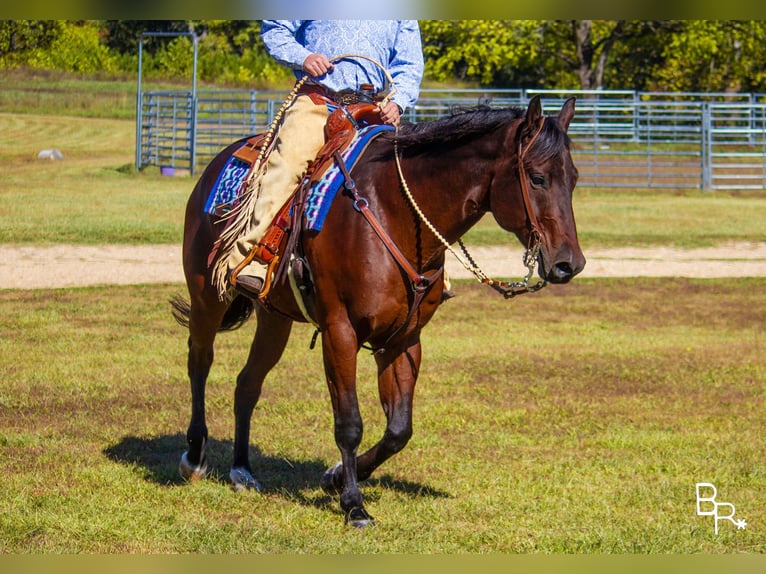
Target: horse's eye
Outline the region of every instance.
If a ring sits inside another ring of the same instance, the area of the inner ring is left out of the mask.
[[[546,181],[544,176],[539,174],[535,174],[530,177],[531,181],[535,186],[540,187],[544,186]]]

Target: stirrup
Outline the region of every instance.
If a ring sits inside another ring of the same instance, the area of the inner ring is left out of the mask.
[[[239,276],[232,277],[232,283],[237,291],[246,296],[252,299],[257,299],[259,298],[264,286],[264,280],[256,276],[243,275]]]

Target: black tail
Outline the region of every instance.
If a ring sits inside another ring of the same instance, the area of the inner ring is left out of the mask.
[[[218,329],[219,332],[236,330],[249,320],[254,310],[254,303],[248,298],[241,295],[237,295],[226,310],[222,322]],[[172,307],[172,314],[178,324],[187,328],[189,327],[190,304],[180,296],[177,295],[168,301]]]

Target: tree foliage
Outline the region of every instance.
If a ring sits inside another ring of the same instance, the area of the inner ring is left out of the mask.
[[[117,56],[112,52],[101,42],[99,37],[100,27],[92,22],[87,22],[80,25],[69,23],[63,23],[48,47],[35,47],[29,51],[28,60],[28,65],[32,67],[51,70],[60,70],[80,74],[89,74],[117,72],[119,68]]]
[[[682,32],[671,36],[663,51],[663,65],[657,69],[656,85],[668,90],[685,91],[762,91],[766,89],[766,21],[686,21],[682,27]]]
[[[22,20],[0,20],[0,68],[10,67],[23,61],[24,56],[32,50],[49,48],[60,32],[61,23],[56,21]]]
[[[424,21],[420,22],[428,76],[439,83],[457,80],[478,83],[485,86],[500,85],[513,85],[519,87],[534,83],[537,73],[535,62],[539,47],[534,39],[537,29],[536,23],[531,21],[485,20],[466,20],[450,21],[441,20],[437,21]]]
[[[427,81],[500,88],[595,89],[624,89],[666,91],[766,91],[766,21],[671,21],[587,20],[424,20],[420,22],[423,39]],[[0,22],[0,69],[19,66],[60,70],[88,74],[136,74],[138,43],[143,40],[145,73],[168,79],[190,77],[192,64],[191,31],[199,40],[198,75],[203,81],[250,87],[283,87],[291,81],[291,72],[274,61],[265,51],[260,36],[260,21],[223,20],[156,21],[152,20],[58,21],[23,20]],[[163,37],[141,37],[144,31],[172,33]]]
[[[766,21],[707,21],[703,20],[659,21],[581,20],[491,21],[422,21],[428,77],[441,82],[458,79],[484,86],[503,87],[530,87],[554,89],[622,89],[680,91],[766,90]]]

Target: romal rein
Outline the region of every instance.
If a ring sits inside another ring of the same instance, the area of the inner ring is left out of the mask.
[[[542,245],[542,237],[529,196],[527,175],[523,163],[526,151],[532,146],[541,133],[545,119],[543,115],[537,128],[524,150],[521,141],[519,139],[518,168],[522,198],[529,230],[529,236],[526,250],[523,257],[523,262],[527,270],[527,274],[522,281],[517,282],[497,281],[487,276],[471,257],[461,239],[456,240],[466,258],[461,256],[438,231],[423,213],[414,198],[405,179],[399,159],[396,140],[394,142],[396,164],[403,190],[412,207],[422,221],[431,231],[447,250],[451,252],[466,269],[470,272],[482,283],[490,286],[508,299],[520,294],[538,291],[546,285],[545,279],[530,287],[529,282],[534,274],[535,264]]]

